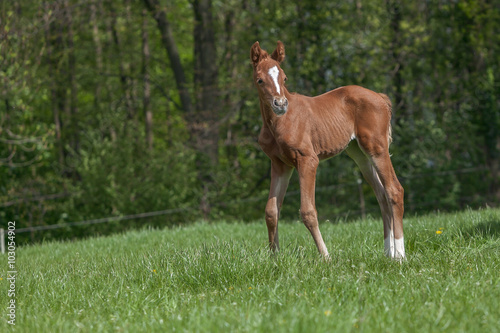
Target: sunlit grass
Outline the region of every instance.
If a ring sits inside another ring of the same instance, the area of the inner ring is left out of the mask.
[[[500,325],[500,210],[489,209],[480,211],[466,211],[454,214],[435,214],[405,219],[405,237],[408,259],[401,264],[390,261],[383,256],[382,222],[374,219],[339,224],[321,223],[321,230],[333,260],[326,262],[319,257],[311,237],[301,222],[280,223],[281,253],[271,257],[266,246],[267,235],[265,223],[197,223],[181,228],[136,232],[75,242],[55,243],[19,248],[17,252],[17,307],[16,331],[37,332],[109,331],[206,332],[328,332],[447,331],[498,332]],[[0,294],[3,310],[7,302],[6,264],[2,264]],[[6,312],[4,313],[0,331],[7,331]]]

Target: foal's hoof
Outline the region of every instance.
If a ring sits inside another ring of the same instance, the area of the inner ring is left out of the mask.
[[[395,261],[401,263],[404,261],[406,261],[406,257],[405,255],[398,252],[397,252],[390,255],[386,253],[386,256],[392,260],[393,261]]]
[[[332,260],[330,255],[328,253],[326,254],[322,254],[322,260],[326,262],[331,262],[331,260]]]

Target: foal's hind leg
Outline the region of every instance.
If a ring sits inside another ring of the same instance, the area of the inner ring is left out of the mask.
[[[386,253],[392,258],[401,259],[405,257],[403,230],[404,198],[404,189],[400,184],[394,171],[390,158],[389,152],[388,151],[379,156],[372,156],[371,160],[375,167],[377,173],[386,192],[388,204],[390,210],[391,220],[389,224],[385,226],[385,233],[384,231]]]
[[[397,178],[391,162],[387,146],[383,144],[377,145],[376,141],[364,140],[364,144],[360,141],[361,150],[358,144],[353,143],[348,147],[347,152],[355,161],[358,165],[365,178],[374,190],[381,209],[384,225],[384,244],[386,256],[396,259],[400,259],[405,257],[403,230],[404,196],[404,191]]]
[[[359,147],[357,141],[352,141],[347,148],[346,152],[355,162],[358,166],[365,179],[372,188],[375,194],[380,207],[383,220],[384,228],[384,238],[388,236],[386,234],[387,230],[386,226],[390,226],[390,208],[389,208],[385,190],[371,161]]]

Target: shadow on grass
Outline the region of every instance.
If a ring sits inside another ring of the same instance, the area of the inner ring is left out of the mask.
[[[465,231],[465,236],[469,238],[475,237],[490,238],[500,238],[500,221],[496,220],[488,221],[480,223]]]

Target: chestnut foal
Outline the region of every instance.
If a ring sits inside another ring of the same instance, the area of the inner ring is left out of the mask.
[[[300,183],[301,201],[300,213],[304,224],[310,232],[319,251],[326,258],[330,257],[319,229],[315,201],[315,185],[316,171],[320,161],[336,155],[345,150],[359,167],[364,177],[374,190],[383,215],[385,253],[388,257],[401,260],[405,257],[402,219],[404,208],[403,200],[404,192],[396,176],[389,156],[389,145],[391,141],[391,102],[387,96],[358,86],[341,87],[316,97],[309,97],[294,93],[289,93],[285,85],[286,75],[279,65],[285,58],[284,44],[278,40],[277,47],[270,56],[257,42],[251,47],[251,60],[253,64],[253,78],[259,94],[261,114],[263,123],[259,137],[259,145],[271,160],[271,185],[265,215],[271,251],[279,250],[278,227],[278,220],[282,204],[293,168],[297,169]]]

